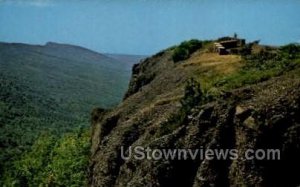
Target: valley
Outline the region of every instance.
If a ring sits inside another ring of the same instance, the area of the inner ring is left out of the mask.
[[[20,175],[17,168],[12,167],[24,154],[31,149],[32,145],[39,141],[42,142],[49,139],[46,135],[58,140],[67,133],[71,133],[75,131],[86,134],[87,133],[82,131],[89,131],[89,115],[93,107],[100,106],[107,109],[117,105],[121,100],[128,86],[132,65],[140,60],[140,56],[128,55],[127,61],[122,61],[122,58],[115,59],[93,51],[81,47],[50,42],[45,45],[33,45],[13,43],[0,43],[0,99],[0,146],[1,150],[0,157],[0,176],[9,180]]]

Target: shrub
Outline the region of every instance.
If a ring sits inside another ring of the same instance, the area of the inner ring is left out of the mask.
[[[286,45],[280,48],[281,51],[283,55],[288,57],[290,59],[294,59],[298,57],[300,53],[300,45],[298,44],[290,44]]]
[[[253,54],[245,56],[244,59],[246,62],[246,67],[245,65],[244,69],[252,69],[254,68],[260,70],[264,70],[269,69],[275,65],[277,65],[282,59],[282,57],[278,54],[264,50],[256,54]]]
[[[173,55],[172,57],[174,62],[176,62],[189,58],[189,53],[187,49],[181,47],[177,47],[174,51]]]
[[[188,50],[189,53],[191,54],[202,47],[202,42],[198,40],[194,39],[191,40],[182,42],[180,46],[181,47],[182,47]]]
[[[191,56],[190,55],[199,49],[202,48],[202,42],[198,40],[194,39],[191,40],[182,42],[181,44],[174,49],[173,55],[172,57],[174,62],[176,62],[187,59]]]
[[[178,112],[171,115],[166,122],[162,124],[162,129],[161,127],[158,133],[158,137],[168,134],[172,132],[182,124],[184,123],[184,122],[187,118],[188,113],[190,113],[191,109],[200,104],[204,101],[203,93],[201,90],[200,83],[199,83],[192,78],[187,82],[187,83],[184,90],[184,95],[180,102],[182,106]]]
[[[182,109],[186,112],[190,111],[191,109],[197,105],[198,105],[202,102],[203,98],[203,94],[201,90],[200,83],[199,83],[192,78],[187,82],[187,84],[185,87],[184,93],[184,97],[181,99]]]
[[[256,54],[247,55],[243,57],[246,63],[244,67],[239,71],[235,73],[225,77],[215,82],[214,85],[218,87],[222,87],[223,89],[227,90],[240,87],[245,85],[254,84],[266,80],[270,79],[271,77],[278,76],[282,74],[295,68],[299,63],[298,56],[300,49],[300,47],[294,44],[290,44],[279,49],[279,51],[272,51],[264,50]]]

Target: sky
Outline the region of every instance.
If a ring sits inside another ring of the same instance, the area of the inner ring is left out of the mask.
[[[249,41],[258,40],[265,44],[280,45],[295,42],[300,42],[300,0],[295,0],[0,0],[0,42],[13,42],[35,44],[44,44],[48,41],[78,45],[100,52],[111,53],[150,55],[188,39],[196,38],[201,40],[212,39],[236,33]]]

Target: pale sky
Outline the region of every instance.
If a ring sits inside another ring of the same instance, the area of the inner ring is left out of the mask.
[[[35,44],[44,44],[49,41],[79,45],[100,52],[132,54],[150,55],[170,46],[177,44],[184,40],[193,38],[202,39],[212,39],[227,35],[233,35],[234,32],[250,41],[260,39],[262,43],[278,45],[294,42],[300,42],[300,0],[294,0],[97,0],[0,0],[0,41],[7,42],[17,42]]]

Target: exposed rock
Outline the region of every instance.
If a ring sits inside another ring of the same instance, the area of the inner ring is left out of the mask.
[[[244,109],[240,106],[236,106],[236,114],[237,116],[242,114],[243,112],[244,114],[245,109]]]
[[[257,128],[256,127],[255,120],[252,116],[250,116],[242,123],[247,127],[253,129]]]
[[[193,108],[187,118],[179,123],[169,124],[170,117],[174,117],[180,110],[179,101],[174,97],[183,93],[182,84],[188,77],[185,71],[172,63],[169,59],[167,51],[155,57],[145,60],[141,65],[135,65],[131,86],[122,105],[98,118],[93,118],[92,156],[90,166],[90,186],[97,186],[180,186],[283,186],[295,186],[300,184],[300,179],[294,169],[299,169],[300,121],[300,81],[299,76],[291,76],[285,75],[251,86],[234,90],[221,99]],[[152,149],[176,148],[193,149],[238,149],[238,160],[230,159],[209,159],[165,160],[133,159],[125,160],[121,158],[121,146],[129,154],[129,148],[139,146],[148,147]],[[246,160],[243,155],[247,149],[272,149],[281,150],[281,160],[277,161],[255,160]],[[143,73],[146,77],[154,73],[155,77],[146,84],[138,85],[136,77]]]

